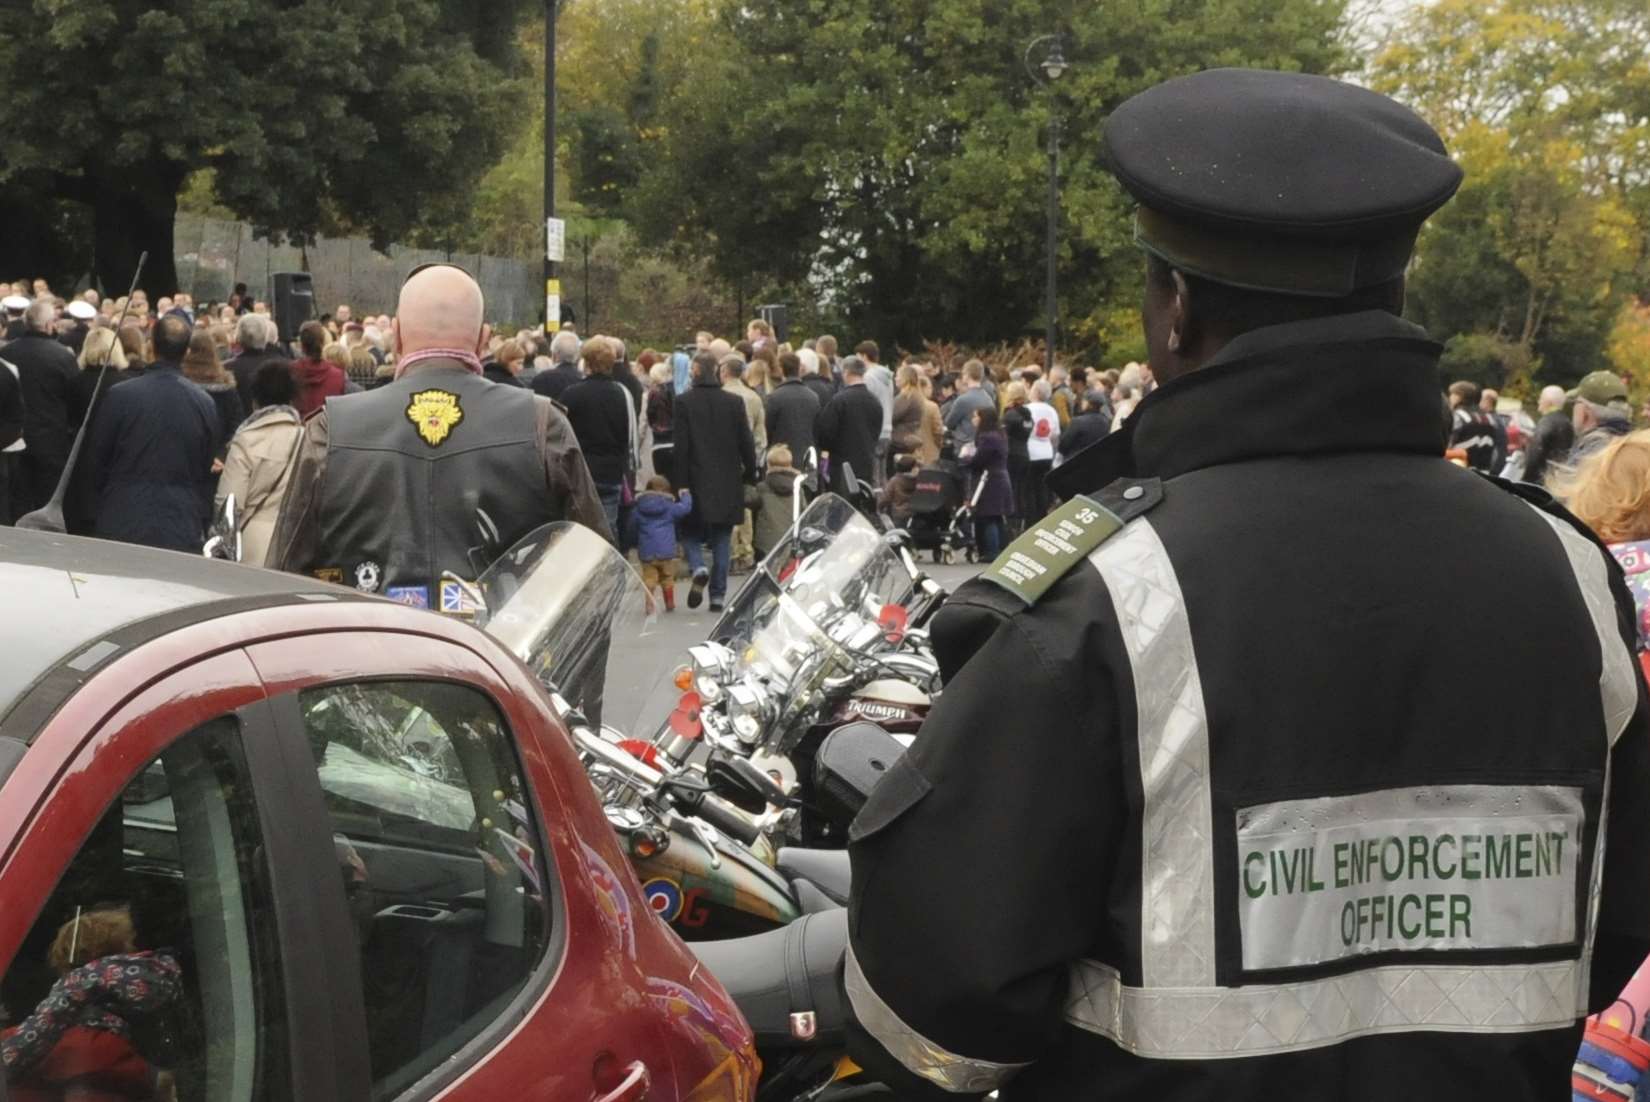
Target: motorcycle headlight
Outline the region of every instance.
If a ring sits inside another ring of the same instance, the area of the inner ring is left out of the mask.
[[[720,685],[712,676],[702,675],[695,679],[694,686],[703,704],[714,705],[722,699],[723,691]]]
[[[689,659],[696,677],[725,678],[733,664],[733,655],[726,647],[720,644],[707,642],[691,647],[688,652]]]
[[[770,717],[770,698],[767,693],[758,687],[747,683],[734,686],[728,693],[727,712],[735,733],[746,745],[754,745],[760,738],[763,728]]]

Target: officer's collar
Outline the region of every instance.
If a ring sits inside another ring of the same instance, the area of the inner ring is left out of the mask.
[[[1121,429],[1086,449],[1051,474],[1048,485],[1062,497],[1094,492],[1123,476],[1168,478],[1207,467],[1265,456],[1327,454],[1364,451],[1442,454],[1444,414],[1437,387],[1437,361],[1442,349],[1418,327],[1380,310],[1257,329],[1232,341],[1203,368],[1159,388],[1143,400]]]

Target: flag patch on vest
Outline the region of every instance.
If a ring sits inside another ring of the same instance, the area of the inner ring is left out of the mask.
[[[1244,970],[1253,971],[1307,966],[1395,950],[1507,950],[1565,946],[1578,938],[1578,887],[1587,856],[1582,847],[1585,815],[1581,788],[1554,786],[1446,785],[1297,800],[1241,808],[1236,811],[1238,912]]]
[[[405,412],[407,417],[423,440],[432,447],[439,447],[463,419],[464,415],[458,396],[448,391],[436,389],[429,389],[412,394]]]

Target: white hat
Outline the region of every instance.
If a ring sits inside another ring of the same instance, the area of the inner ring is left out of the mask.
[[[89,303],[79,298],[68,303],[65,310],[69,316],[82,321],[89,321],[97,318],[97,310]]]
[[[30,299],[22,295],[12,294],[0,300],[0,306],[9,312],[21,313],[27,310],[30,304]]]

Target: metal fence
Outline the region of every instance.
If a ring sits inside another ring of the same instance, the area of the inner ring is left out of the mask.
[[[376,251],[366,239],[323,239],[304,250],[255,238],[250,225],[180,213],[175,224],[175,250],[180,290],[190,293],[197,302],[226,300],[237,282],[245,282],[252,296],[268,302],[272,296],[272,277],[274,273],[306,271],[312,276],[317,310],[330,314],[340,302],[350,304],[355,315],[393,313],[400,284],[408,271],[419,263],[446,261],[460,265],[473,274],[483,289],[489,322],[512,326],[536,325],[543,310],[540,264],[473,253],[454,253],[392,245],[387,254]]]

